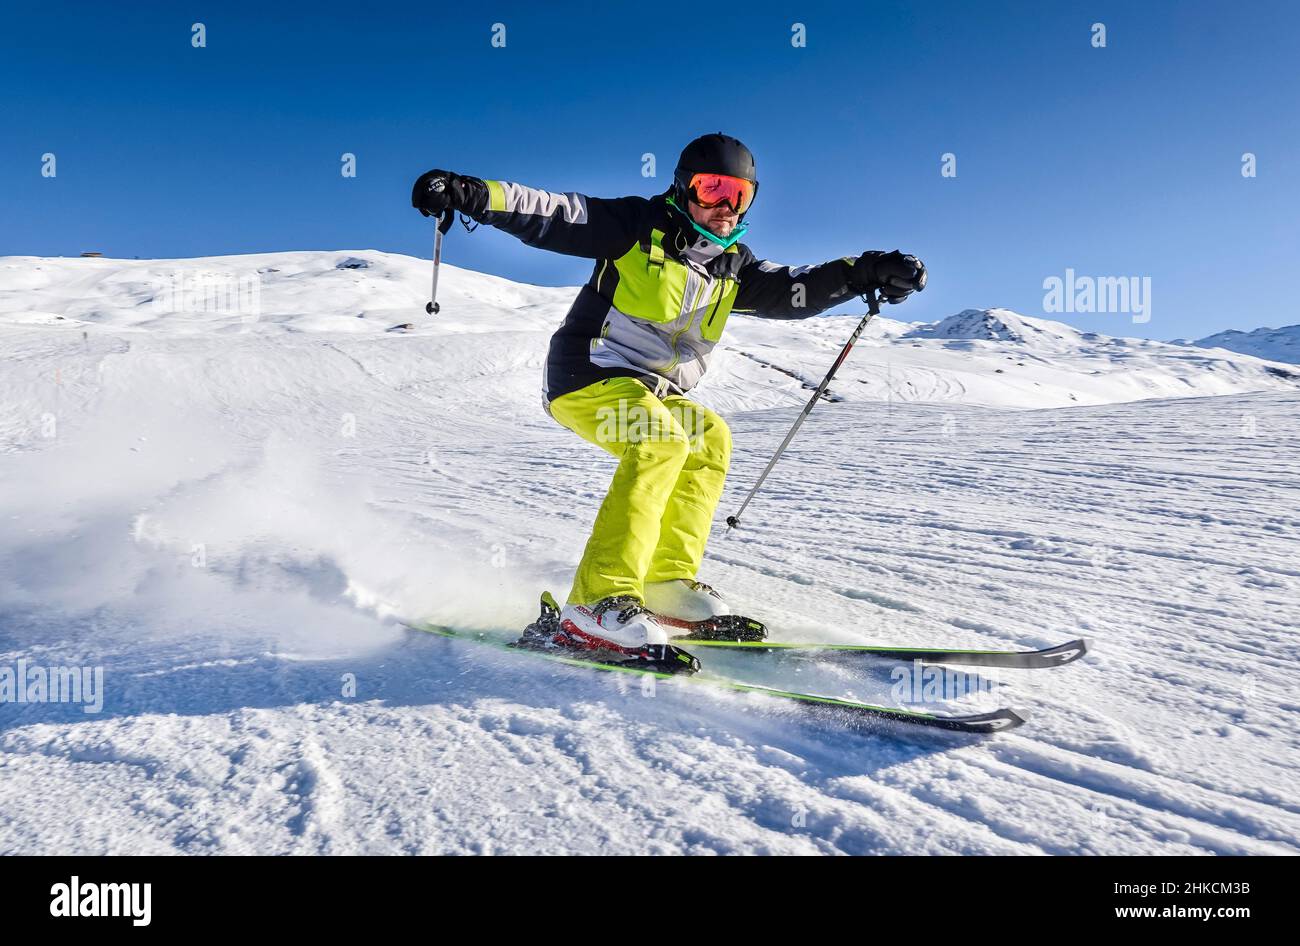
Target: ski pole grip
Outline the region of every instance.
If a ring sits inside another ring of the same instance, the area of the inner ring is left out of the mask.
[[[872,316],[879,315],[880,311],[880,302],[882,297],[878,290],[873,289],[868,291],[868,293],[863,297],[868,306],[868,311]]]

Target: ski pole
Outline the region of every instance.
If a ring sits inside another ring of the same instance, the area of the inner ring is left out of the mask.
[[[863,297],[868,306],[868,312],[859,323],[843,347],[838,356],[794,423],[784,439],[735,514],[727,518],[728,531],[739,526],[741,516],[762,485],[769,474],[794,437],[797,432],[827,388],[870,320],[879,313],[880,297],[874,289]]]
[[[436,314],[441,310],[437,300],[437,291],[443,236],[450,228],[454,221],[454,212],[448,208],[441,216],[435,232],[433,256],[431,299],[426,306],[426,313],[432,315]],[[431,182],[430,186],[432,190],[441,191],[445,186],[445,180],[438,178]]]

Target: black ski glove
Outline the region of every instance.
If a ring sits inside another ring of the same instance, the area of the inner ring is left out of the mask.
[[[895,304],[902,302],[914,291],[924,290],[928,276],[925,266],[917,257],[896,250],[888,253],[881,251],[867,251],[852,262],[848,279],[849,289],[860,295],[879,289],[888,303]]]
[[[486,184],[480,179],[456,174],[445,170],[436,169],[427,172],[418,178],[412,190],[412,205],[425,216],[437,216],[448,210],[457,211],[475,218],[487,210],[489,197]]]

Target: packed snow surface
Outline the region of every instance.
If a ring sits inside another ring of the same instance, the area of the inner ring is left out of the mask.
[[[399,618],[499,630],[523,626],[544,587],[563,595],[614,462],[545,417],[539,391],[546,341],[575,293],[445,268],[437,318],[423,315],[429,263],[369,250],[163,261],[0,258],[0,668],[102,668],[103,709],[68,703],[0,701],[0,853],[1293,853],[1300,849],[1300,708],[1295,657],[1300,628],[1300,377],[1285,365],[1225,350],[1111,337],[999,309],[969,310],[931,325],[876,320],[734,533],[724,525],[858,319],[856,315],[777,323],[734,316],[698,398],[726,414],[736,437],[731,476],[702,575],[784,640],[1031,649],[1087,636],[1093,652],[1066,668],[981,675],[985,691],[923,701],[938,713],[1010,704],[1030,720],[1016,732],[976,739],[809,717],[786,704],[669,683],[655,687],[402,629]],[[890,704],[899,693],[891,663],[784,666],[704,654],[714,672]],[[199,276],[257,286],[256,310],[181,304]]]

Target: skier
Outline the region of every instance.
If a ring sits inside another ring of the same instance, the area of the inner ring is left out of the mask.
[[[639,657],[666,653],[669,627],[728,613],[720,594],[696,578],[730,461],[731,435],[722,417],[685,397],[702,376],[731,311],[778,319],[803,319],[866,292],[878,291],[893,304],[926,285],[926,268],[915,256],[874,250],[812,266],[791,267],[759,259],[740,241],[758,186],[753,155],[739,140],[719,133],[694,139],[681,153],[670,189],[655,197],[594,198],[575,193],[553,193],[505,181],[479,179],[442,170],[428,171],[415,182],[411,204],[428,217],[454,211],[512,234],[531,246],[596,260],[592,273],[550,343],[544,379],[544,404],[552,419],[620,459],[587,543],[552,640],[558,645]]]

